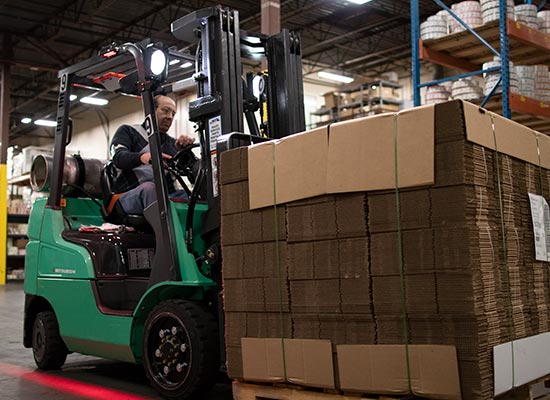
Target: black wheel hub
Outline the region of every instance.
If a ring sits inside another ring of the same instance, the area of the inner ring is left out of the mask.
[[[36,359],[40,360],[44,357],[45,347],[45,337],[46,333],[45,331],[45,327],[42,321],[36,321],[33,332],[33,351]]]
[[[148,357],[151,362],[151,366],[154,373],[154,378],[157,383],[168,389],[173,389],[179,386],[186,380],[189,373],[191,361],[191,356],[190,341],[188,333],[181,321],[171,317],[167,317],[158,319],[150,333],[149,340]]]

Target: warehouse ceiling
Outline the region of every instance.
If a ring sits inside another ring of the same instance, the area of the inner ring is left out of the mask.
[[[102,47],[113,42],[121,43],[136,41],[149,37],[180,49],[194,50],[189,44],[180,43],[170,34],[170,23],[194,10],[219,4],[239,11],[242,29],[250,33],[260,33],[261,9],[259,0],[222,1],[170,0],[0,0],[1,62],[11,63],[11,109],[10,138],[45,133],[20,123],[22,117],[38,118],[55,115],[58,83],[58,70],[90,57]],[[361,6],[344,0],[281,0],[281,27],[299,31],[301,35],[305,78],[316,76],[315,72],[327,67],[367,78],[388,71],[405,67],[410,64],[410,2],[405,0],[373,0]],[[439,7],[431,0],[419,0],[421,21],[438,11]]]

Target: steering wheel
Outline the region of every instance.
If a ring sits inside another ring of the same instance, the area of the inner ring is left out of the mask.
[[[182,148],[173,156],[171,160],[174,165],[178,168],[183,168],[190,164],[190,162],[194,162],[196,159],[195,155],[191,151],[192,149],[200,146],[200,143],[193,143],[188,145],[187,145]]]
[[[191,149],[201,146],[198,142],[182,147],[170,160],[164,160],[164,168],[173,175],[183,188],[190,198],[192,193],[182,178],[182,175],[187,176],[191,183],[195,181],[196,177],[193,171],[193,166],[197,160],[197,159]]]

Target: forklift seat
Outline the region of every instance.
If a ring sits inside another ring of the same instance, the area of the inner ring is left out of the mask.
[[[130,226],[146,230],[151,230],[151,227],[143,215],[133,214],[127,214],[118,201],[118,200],[123,193],[115,193],[113,189],[115,180],[118,174],[118,170],[112,161],[108,161],[104,166],[101,173],[101,183],[103,202],[101,210],[102,215],[105,221],[113,224]]]

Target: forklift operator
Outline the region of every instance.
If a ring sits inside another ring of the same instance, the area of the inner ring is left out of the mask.
[[[156,193],[153,178],[153,171],[150,163],[151,157],[147,136],[144,123],[140,125],[123,125],[118,128],[112,140],[110,148],[111,156],[116,167],[121,171],[114,184],[114,192],[122,194],[118,201],[127,214],[144,214],[144,210],[150,205],[156,201]],[[176,104],[170,97],[159,95],[154,98],[155,111],[159,129],[162,155],[162,159],[170,159],[180,149],[194,142],[193,138],[187,135],[181,135],[176,139],[168,135],[168,131],[172,124],[176,111]],[[169,192],[171,197],[187,199],[187,194],[182,190],[176,190],[172,178],[167,179]]]

